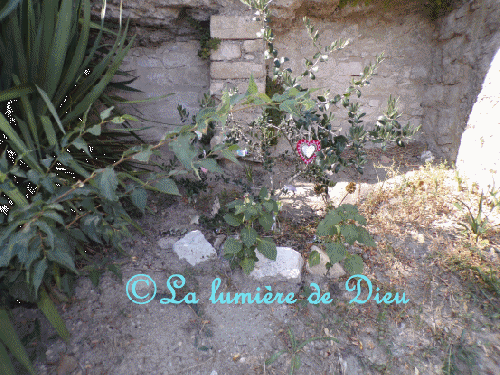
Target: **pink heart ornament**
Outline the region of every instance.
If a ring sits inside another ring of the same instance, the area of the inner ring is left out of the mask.
[[[302,160],[306,165],[312,162],[316,156],[317,151],[321,149],[319,140],[311,140],[309,141],[304,139],[298,141],[297,146],[297,151]]]

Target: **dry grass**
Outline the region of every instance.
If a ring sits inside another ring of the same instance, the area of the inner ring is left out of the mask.
[[[401,174],[393,167],[386,168],[389,179],[379,184],[361,205],[360,209],[367,218],[371,233],[381,239],[379,248],[385,249],[385,261],[392,267],[403,261],[402,254],[392,254],[384,244],[387,237],[405,238],[410,236],[419,242],[428,244],[429,254],[441,268],[458,273],[464,281],[473,282],[492,303],[500,298],[500,257],[495,249],[499,248],[500,233],[499,226],[495,226],[500,220],[499,215],[500,207],[492,208],[493,202],[483,201],[483,211],[488,215],[491,225],[484,235],[477,238],[470,230],[466,231],[459,223],[465,223],[468,212],[459,210],[454,204],[459,200],[471,207],[473,215],[477,214],[481,194],[476,187],[467,188],[454,169],[448,168],[445,164],[435,165],[427,164],[418,170]]]

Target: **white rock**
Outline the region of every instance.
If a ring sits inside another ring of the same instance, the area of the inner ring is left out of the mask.
[[[303,263],[303,259],[300,253],[288,247],[277,247],[277,254],[276,261],[269,260],[259,252],[257,250],[256,253],[259,261],[255,263],[255,269],[250,274],[250,276],[256,279],[260,279],[271,278],[275,281],[291,281],[299,283],[301,280],[301,271]]]
[[[182,259],[186,259],[190,264],[194,266],[211,258],[216,256],[216,251],[199,230],[195,230],[187,234],[173,245],[174,252]]]
[[[431,151],[425,151],[421,154],[420,158],[423,163],[430,162],[434,161],[434,156]]]
[[[325,276],[331,279],[337,279],[342,276],[346,274],[342,266],[338,263],[333,264],[331,268],[329,273],[326,275],[327,270],[326,265],[329,261],[329,257],[322,249],[315,245],[311,246],[311,251],[317,251],[320,255],[320,264],[310,267],[308,262],[306,262],[306,270],[311,274],[319,276]]]

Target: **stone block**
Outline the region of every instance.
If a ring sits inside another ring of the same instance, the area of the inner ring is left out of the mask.
[[[238,80],[225,80],[223,81],[213,80],[210,85],[210,90],[211,94],[221,95],[225,87],[226,88],[237,88],[239,92],[244,92],[247,90],[249,81],[248,79],[242,79]],[[265,79],[255,79],[256,84],[259,92],[264,93],[265,91]]]
[[[264,44],[263,40],[245,40],[243,43],[243,48],[245,52],[249,53],[258,52],[262,52],[263,54],[264,48]]]
[[[223,39],[259,39],[257,34],[261,29],[260,23],[252,20],[252,17],[224,16],[212,16],[210,21],[211,37]]]
[[[266,280],[292,282],[300,283],[301,279],[301,271],[303,263],[303,259],[300,253],[288,247],[277,247],[277,254],[276,261],[269,260],[257,251],[257,256],[259,261],[255,263],[255,269],[250,274],[251,277],[260,280]]]
[[[241,49],[239,44],[234,42],[226,41],[222,41],[218,49],[211,54],[211,60],[213,61],[230,60],[237,59],[241,57]]]
[[[354,62],[345,63],[341,63],[337,66],[335,74],[342,77],[355,76],[362,74],[363,70],[363,66],[361,62],[357,62],[353,61]]]
[[[187,234],[173,245],[174,252],[182,259],[184,259],[193,266],[216,257],[216,252],[212,245],[208,242],[200,231],[196,230]]]
[[[261,78],[265,77],[265,68],[263,64],[258,64],[247,62],[236,62],[232,63],[224,62],[212,62],[210,69],[210,74],[212,79],[249,79],[252,73],[254,78]]]

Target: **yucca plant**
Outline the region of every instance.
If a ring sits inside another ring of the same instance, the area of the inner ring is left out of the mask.
[[[90,21],[90,0],[10,0],[0,2],[0,112],[7,114],[9,119],[0,114],[0,207],[4,214],[0,214],[0,351],[0,374],[15,374],[8,351],[33,375],[34,370],[9,318],[9,310],[14,300],[37,304],[61,337],[67,341],[69,334],[50,297],[54,282],[58,289],[71,295],[71,281],[77,273],[75,262],[76,250],[85,256],[84,247],[91,243],[120,249],[120,240],[128,233],[127,225],[134,224],[119,202],[126,196],[140,209],[144,210],[147,197],[145,187],[177,195],[176,185],[170,179],[155,176],[146,182],[118,169],[130,161],[147,161],[154,150],[149,146],[130,147],[122,157],[123,148],[110,153],[109,143],[113,136],[130,135],[131,131],[107,130],[106,123],[122,124],[135,118],[115,112],[112,98],[105,93],[135,39],[127,40],[128,23],[117,31],[115,43],[109,47],[101,43],[105,28]],[[111,159],[95,158],[99,149],[105,149]],[[90,28],[98,29],[94,43],[89,43]],[[99,113],[97,103],[104,104],[108,108]],[[119,275],[119,269],[111,263],[108,268]],[[127,88],[130,81],[118,83],[118,88]]]

